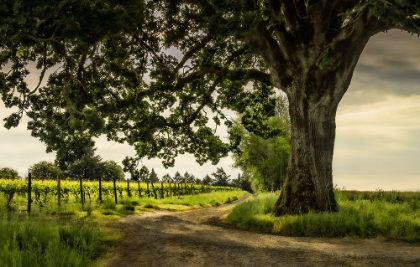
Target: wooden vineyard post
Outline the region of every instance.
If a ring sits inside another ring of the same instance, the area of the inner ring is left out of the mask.
[[[154,195],[154,198],[157,199],[157,194],[154,187],[153,181],[151,181],[152,190]]]
[[[130,184],[130,179],[127,179],[127,191],[128,197],[131,197]]]
[[[57,202],[59,208],[61,205],[61,182],[59,177],[57,174]]]
[[[102,180],[100,176],[99,179],[99,203],[102,203]]]
[[[117,194],[116,183],[116,179],[114,176],[113,181],[113,188],[114,194],[115,204],[118,204],[117,199]]]
[[[28,197],[27,210],[29,214],[31,212],[31,208],[32,198],[31,200],[32,184],[31,173],[28,173]]]
[[[163,180],[161,183],[161,198],[164,199],[164,191]]]
[[[83,182],[81,176],[79,179],[80,188],[81,204],[84,205],[84,199],[83,186]]]
[[[140,180],[137,180],[138,188],[138,193],[140,198],[142,198],[142,193],[141,192],[142,190],[141,189]]]

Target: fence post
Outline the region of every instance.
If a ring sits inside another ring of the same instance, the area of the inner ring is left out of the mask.
[[[28,173],[28,197],[27,210],[29,214],[31,211],[31,204],[32,200],[31,196],[32,188],[32,184],[31,173]]]
[[[80,190],[81,200],[81,204],[84,205],[84,197],[83,186],[83,182],[81,177],[79,178]]]
[[[113,181],[113,188],[114,194],[115,204],[118,204],[117,199],[117,192],[116,183],[116,179],[114,176]]]
[[[128,197],[131,197],[130,184],[130,179],[125,180],[127,181],[127,191]]]
[[[59,177],[59,175],[57,175],[57,199],[58,207],[62,206],[61,205],[61,181]]]
[[[102,203],[102,180],[100,176],[99,179],[99,202]]]

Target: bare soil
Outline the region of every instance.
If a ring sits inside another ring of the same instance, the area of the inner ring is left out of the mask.
[[[179,212],[162,211],[148,212],[141,215],[129,216],[121,219],[121,225],[125,235],[114,256],[106,261],[105,265],[111,267],[151,267],[155,266],[188,267],[217,267],[232,266],[236,267],[255,266],[362,266],[420,266],[420,245],[382,239],[357,240],[344,238],[312,238],[288,237],[256,233],[236,230],[224,227],[220,222],[220,217],[228,212],[233,203],[213,208],[208,208]]]

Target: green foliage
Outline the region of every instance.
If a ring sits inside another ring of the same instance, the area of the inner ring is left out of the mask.
[[[214,180],[213,185],[220,186],[228,186],[230,178],[229,180],[230,175],[227,175],[223,168],[217,168],[216,172],[215,172],[211,174],[214,178]]]
[[[14,169],[8,167],[4,167],[0,169],[0,178],[7,179],[18,179],[19,177],[18,172]]]
[[[151,171],[148,180],[149,178],[149,181],[154,183],[159,182],[159,178],[153,168],[152,169]]]
[[[70,178],[77,179],[85,179],[83,178],[97,179],[102,177],[104,172],[103,164],[101,163],[102,159],[100,156],[95,156],[93,150],[87,154],[83,156],[79,159],[71,163],[68,168],[67,173]]]
[[[33,178],[38,179],[43,179],[41,180],[48,179],[55,179],[59,177],[63,176],[63,172],[52,162],[45,161],[41,161],[31,166],[28,170],[31,174]]]
[[[165,167],[173,166],[177,156],[186,153],[194,155],[198,163],[203,164],[208,161],[215,164],[231,150],[236,151],[240,141],[235,137],[230,144],[215,134],[217,127],[223,123],[230,128],[233,124],[223,111],[230,109],[242,114],[241,122],[248,132],[267,138],[273,137],[280,132],[270,126],[269,118],[275,114],[275,87],[288,93],[289,97],[302,95],[306,104],[321,106],[338,102],[350,81],[352,68],[370,37],[379,32],[397,28],[419,34],[420,4],[418,0],[359,1],[316,1],[306,6],[304,1],[201,1],[181,0],[177,1],[51,0],[24,1],[20,0],[2,0],[0,8],[0,90],[5,107],[16,109],[4,120],[6,128],[17,127],[25,113],[29,119],[27,127],[32,135],[44,143],[48,152],[56,152],[58,166],[63,170],[86,155],[95,147],[94,138],[104,134],[110,140],[131,145],[136,153],[134,159],[138,161],[143,158],[160,158]],[[256,166],[254,170],[244,171],[245,176],[260,176],[255,184],[261,184],[263,189],[278,189],[281,177],[264,179],[272,174],[263,173],[261,166]],[[35,86],[26,81],[34,65],[37,70],[39,81]],[[80,167],[77,176],[88,176],[86,168]],[[337,79],[345,79],[344,86],[329,86],[337,83]],[[335,101],[323,101],[329,96],[339,96]],[[311,87],[295,88],[303,82]],[[173,50],[182,56],[175,58]]]
[[[242,175],[240,174],[239,173],[237,178],[232,180],[231,183],[232,185],[240,188],[245,191],[251,192],[252,193],[253,191],[251,187],[251,182]]]
[[[239,123],[235,123],[233,128],[229,131],[231,142],[236,144],[236,153],[232,155],[235,162],[234,166],[240,168],[243,172],[244,179],[248,180],[252,184],[252,188],[255,192],[262,191],[274,191],[279,190],[285,177],[289,158],[290,144],[290,120],[288,114],[288,106],[286,97],[278,97],[275,116],[269,118],[267,123],[273,129],[277,129],[282,134],[265,139],[248,131]]]
[[[167,183],[169,183],[173,181],[172,177],[168,174],[165,174],[162,178],[162,182]]]
[[[205,185],[210,185],[214,183],[214,180],[208,175],[207,175],[203,178],[202,183]]]
[[[375,192],[341,191],[335,192],[340,207],[338,213],[311,213],[299,216],[289,216],[275,217],[270,213],[278,196],[271,193],[262,194],[251,200],[238,204],[226,218],[226,222],[239,228],[291,236],[338,237],[349,237],[368,238],[381,236],[389,238],[420,242],[420,193],[408,192],[386,192],[379,190]]]
[[[112,160],[110,160],[102,162],[101,167],[103,168],[102,172],[102,176],[103,180],[108,181],[114,180],[115,179],[117,181],[122,181],[124,177],[124,174],[123,169],[119,164]]]
[[[43,211],[47,213],[74,213],[81,208],[82,212],[92,212],[92,207],[96,205],[101,205],[101,202],[96,203],[99,197],[99,185],[98,181],[85,181],[82,186],[86,203],[84,206],[80,207],[80,185],[78,181],[66,180],[61,180],[61,200],[62,206],[57,207],[57,182],[53,180],[42,181],[38,180],[32,180],[32,203],[36,210]],[[27,209],[27,196],[28,188],[27,181],[23,180],[12,180],[0,179],[0,209],[21,211]],[[164,197],[160,193],[162,189],[162,184],[156,184],[155,187],[156,192],[152,192],[157,199],[164,199],[205,193],[237,191],[239,189],[222,186],[209,186],[190,184],[184,184],[181,186],[174,184],[163,184]],[[114,202],[114,191],[113,182],[109,181],[103,181],[102,186],[103,207],[106,211],[115,210],[109,202]],[[130,196],[127,185],[125,181],[116,182],[116,188],[119,200],[119,203],[125,203],[123,199]],[[134,200],[135,194],[142,199],[140,192],[147,192],[148,187],[146,183],[139,183],[138,188],[130,190]]]
[[[173,179],[175,183],[181,183],[183,180],[183,178],[179,172],[177,171],[174,176]]]
[[[184,181],[185,183],[194,184],[195,182],[195,176],[191,174],[190,174],[187,172],[185,172],[184,175]]]

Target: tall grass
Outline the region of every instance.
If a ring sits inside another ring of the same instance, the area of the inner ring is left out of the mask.
[[[108,224],[111,220],[128,214],[139,213],[149,208],[158,209],[181,210],[211,206],[217,206],[237,199],[246,192],[240,191],[225,191],[194,195],[187,195],[161,199],[133,197],[123,196],[116,205],[113,197],[107,196],[100,202],[93,198],[82,205],[76,201],[73,196],[69,197],[58,207],[53,196],[47,196],[40,201],[33,203],[33,208],[30,216],[24,211],[25,205],[25,196],[16,195],[11,204],[12,212],[6,204],[6,198],[5,194],[0,194],[0,266],[14,267],[41,266],[53,267],[68,266],[91,266],[96,257],[103,258],[109,256],[121,236],[114,224]]]
[[[0,266],[21,267],[25,267],[29,266],[33,267],[44,266],[50,267],[71,266],[90,266],[99,242],[101,234],[99,230],[91,224],[85,222],[72,220],[72,223],[62,221],[52,220],[43,216],[29,216],[22,214],[9,212],[0,217]]]
[[[385,192],[379,189],[375,192],[336,191],[336,196],[339,206],[339,211],[335,213],[310,213],[299,216],[287,216],[275,217],[270,214],[279,195],[273,194],[263,194],[236,206],[224,221],[240,229],[259,231],[290,236],[337,237],[354,237],[361,238],[384,237],[416,242],[420,242],[420,193]]]

